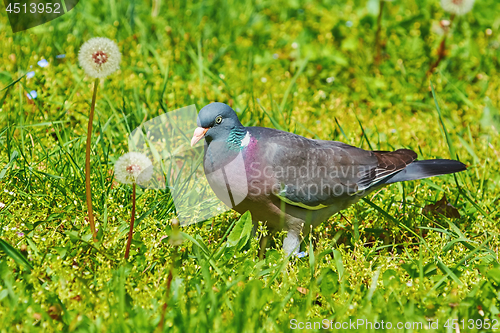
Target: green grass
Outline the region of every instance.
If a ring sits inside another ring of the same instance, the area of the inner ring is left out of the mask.
[[[495,0],[478,0],[472,12],[454,21],[447,55],[430,78],[425,76],[442,38],[433,31],[432,24],[450,17],[440,8],[439,1],[394,1],[385,4],[381,34],[383,59],[378,67],[373,64],[378,1],[240,1],[168,2],[160,0],[159,16],[153,17],[150,1],[82,1],[68,15],[23,33],[12,34],[5,14],[0,14],[0,187],[0,261],[0,331],[152,332],[159,327],[163,306],[167,303],[164,331],[185,332],[197,331],[278,332],[291,330],[290,321],[348,321],[439,323],[439,331],[455,332],[443,324],[457,318],[462,332],[476,332],[485,319],[500,321],[500,266],[498,262],[500,203],[500,94],[500,42],[498,14],[500,3]],[[267,251],[265,260],[258,260],[258,237],[247,234],[246,221],[231,211],[210,221],[182,228],[187,240],[178,249],[169,245],[167,237],[175,210],[168,190],[138,190],[137,218],[130,262],[123,262],[131,205],[131,188],[113,183],[113,163],[127,150],[127,136],[134,128],[155,116],[194,103],[198,109],[213,100],[232,104],[245,125],[276,127],[314,138],[338,140],[367,149],[386,150],[411,147],[422,158],[457,158],[468,165],[468,172],[389,186],[322,224],[303,242],[310,256],[288,261],[278,249],[282,238],[275,236],[276,246]],[[101,82],[98,93],[92,149],[93,200],[100,242],[93,244],[86,216],[84,173],[86,130],[93,83],[78,66],[77,53],[83,42],[98,35],[116,40],[123,55],[120,71]],[[423,208],[445,196],[459,210],[460,219],[423,214]],[[39,93],[33,104],[25,95],[33,89]],[[171,266],[175,268],[169,292],[167,281]],[[43,57],[50,62],[44,69],[36,64]],[[29,80],[22,75],[33,69],[36,75]],[[415,326],[407,332],[426,331]]]

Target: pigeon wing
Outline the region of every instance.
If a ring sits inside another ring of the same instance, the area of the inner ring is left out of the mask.
[[[418,156],[413,151],[406,149],[400,149],[394,152],[368,151],[339,142],[308,139],[295,134],[266,128],[249,128],[252,134],[258,137],[262,161],[266,172],[272,175],[273,185],[273,194],[290,204],[313,210],[320,209],[333,204],[340,198],[345,198],[361,192],[376,186],[384,179],[402,170]]]
[[[250,128],[252,135],[257,137],[259,144],[260,158],[265,169],[261,172],[270,175],[273,182],[273,193],[287,203],[309,209],[320,209],[333,204],[340,197],[348,197],[360,191],[360,181],[366,181],[375,178],[378,159],[373,152],[367,151],[339,142],[308,139],[291,133],[263,128]]]

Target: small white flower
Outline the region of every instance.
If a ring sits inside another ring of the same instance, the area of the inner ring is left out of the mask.
[[[3,209],[6,205],[2,202],[0,202],[0,209]]]
[[[119,69],[119,64],[121,60],[121,54],[115,42],[107,38],[101,37],[97,37],[91,39],[84,43],[80,49],[78,57],[80,65],[89,76],[96,78],[103,78],[109,75]]]
[[[153,167],[152,163],[147,156],[141,153],[135,152],[129,152],[120,157],[115,164],[114,170],[116,179],[121,183],[126,184],[133,184],[131,183],[143,184],[147,182],[152,177],[153,171]]]
[[[28,99],[32,100],[30,99],[35,99],[37,98],[37,94],[36,90],[34,90],[30,91],[30,92],[26,94],[28,98]]]
[[[475,0],[441,0],[441,5],[444,10],[452,14],[461,15],[463,15],[467,13],[472,10]]]
[[[301,258],[306,257],[308,254],[309,253],[302,251],[304,252],[300,252],[295,255],[299,258]]]
[[[31,71],[27,73],[26,76],[28,79],[29,79],[35,76],[35,72],[33,71]]]
[[[297,49],[299,45],[298,44],[297,42],[293,42],[291,45],[291,46],[293,49]]]
[[[47,60],[45,59],[43,59],[37,62],[37,64],[41,67],[43,68],[48,66],[49,64]]]
[[[262,83],[266,83],[267,82],[267,78],[263,77],[262,76],[261,81]]]
[[[335,81],[335,77],[328,77],[326,80],[327,83],[331,83]]]

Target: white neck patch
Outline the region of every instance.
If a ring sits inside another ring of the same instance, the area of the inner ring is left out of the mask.
[[[241,142],[241,146],[239,147],[244,147],[248,146],[248,145],[250,142],[250,138],[251,136],[249,132],[247,131],[245,136],[242,140]]]

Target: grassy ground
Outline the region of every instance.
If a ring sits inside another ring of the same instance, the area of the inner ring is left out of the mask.
[[[12,34],[5,14],[0,15],[0,200],[0,289],[0,331],[150,332],[158,328],[165,303],[165,331],[186,332],[197,331],[272,332],[289,331],[301,322],[327,320],[336,323],[360,322],[359,331],[373,331],[381,322],[390,323],[395,331],[491,331],[492,320],[500,331],[500,267],[498,263],[500,204],[500,154],[499,1],[478,0],[472,12],[454,20],[447,44],[449,52],[431,77],[425,77],[441,40],[435,25],[442,19],[450,19],[436,0],[386,2],[382,19],[380,65],[375,65],[378,1],[239,1],[169,2],[158,0],[160,14],[154,18],[150,1],[85,0],[64,17],[22,33]],[[131,206],[131,188],[113,183],[113,163],[127,150],[127,134],[147,119],[193,103],[199,108],[212,101],[228,102],[238,111],[243,124],[282,128],[309,137],[342,141],[367,149],[388,150],[403,147],[414,149],[421,158],[458,158],[469,166],[467,173],[393,185],[326,221],[304,241],[310,256],[286,261],[282,252],[271,248],[263,261],[258,259],[258,236],[235,238],[247,221],[231,211],[210,221],[182,228],[188,239],[178,249],[170,246],[166,237],[175,213],[168,190],[138,190],[138,220],[129,262],[123,260]],[[123,55],[121,70],[100,83],[94,128],[92,160],[93,201],[101,241],[93,245],[86,217],[84,174],[86,130],[93,84],[76,62],[81,43],[97,35],[116,40]],[[424,207],[444,197],[458,210],[460,217],[426,214]],[[38,96],[32,101],[25,96],[34,89]],[[170,267],[175,267],[169,292],[168,288]],[[44,57],[50,65],[42,68],[37,63]],[[428,86],[431,79],[435,90],[435,100]],[[23,76],[27,71],[36,71],[33,78]],[[408,328],[395,329],[399,322]]]

